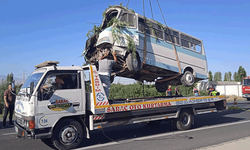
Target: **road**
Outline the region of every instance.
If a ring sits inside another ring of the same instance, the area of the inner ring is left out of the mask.
[[[82,142],[78,149],[81,150],[85,149],[106,150],[125,150],[132,149],[136,150],[139,149],[150,150],[154,149],[161,150],[172,150],[197,149],[229,141],[246,137],[250,137],[250,111],[236,110],[228,110],[227,112],[204,114],[195,116],[195,124],[191,130],[185,131],[176,131],[172,129],[167,121],[162,122],[159,126],[150,126],[143,123],[139,124],[115,127],[91,132],[91,139],[87,140],[87,139]],[[15,136],[14,130],[11,126],[10,128],[0,129],[0,141],[1,149],[9,149],[14,150],[27,149],[31,150],[33,149],[38,150],[51,149],[55,149],[52,145],[46,144],[39,140],[34,140],[20,139]],[[250,110],[250,101],[239,101],[238,106],[247,110]],[[232,106],[234,104],[229,102],[228,106]],[[2,126],[2,122],[0,122],[0,126]]]

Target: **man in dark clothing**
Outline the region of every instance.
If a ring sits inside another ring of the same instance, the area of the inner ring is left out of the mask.
[[[99,63],[99,73],[98,71],[99,76],[104,88],[105,93],[108,99],[110,87],[110,77],[112,69],[112,66],[116,63],[117,63],[116,51],[112,53],[114,60],[110,60],[106,57],[108,56],[107,54],[100,58]]]
[[[175,94],[176,96],[180,95],[178,87],[178,84],[175,89]]]
[[[214,89],[212,83],[209,88],[207,88],[208,95],[210,96],[210,93],[216,90]]]
[[[15,101],[15,92],[13,88],[12,90],[12,84],[10,83],[8,84],[8,88],[4,93],[4,97],[5,107],[5,111],[3,119],[3,128],[6,127],[6,119],[9,112],[9,125],[14,125],[12,121],[13,114]]]

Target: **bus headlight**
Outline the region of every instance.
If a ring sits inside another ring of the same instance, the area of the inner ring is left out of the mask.
[[[109,40],[109,38],[107,36],[105,37],[100,38],[97,42],[97,45],[103,42],[108,42]]]

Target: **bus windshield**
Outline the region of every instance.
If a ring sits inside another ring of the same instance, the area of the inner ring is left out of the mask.
[[[250,79],[244,79],[243,82],[243,86],[250,86]]]
[[[111,11],[110,11],[106,13],[102,27],[102,29],[104,29],[108,27],[108,24],[111,19],[118,16],[118,10],[113,10]],[[110,24],[109,26],[111,26]]]

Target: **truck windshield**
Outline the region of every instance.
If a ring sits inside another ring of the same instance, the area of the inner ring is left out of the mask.
[[[22,93],[26,93],[26,88],[30,88],[30,83],[33,82],[34,82],[34,89],[35,89],[39,81],[46,70],[47,69],[38,69],[36,70],[30,75],[21,88],[19,93],[21,94]]]
[[[244,79],[243,82],[243,86],[250,86],[250,79]]]

